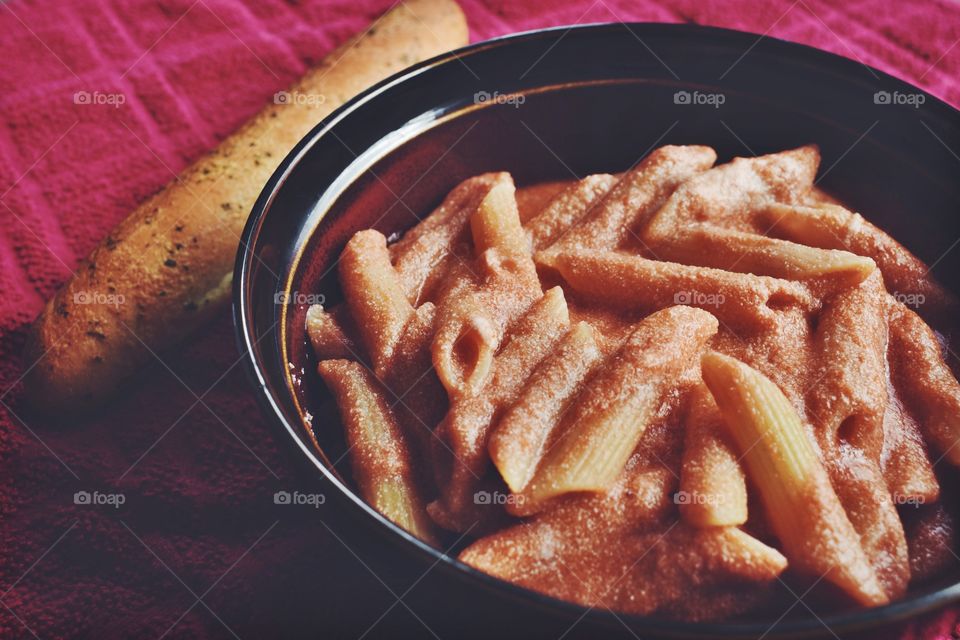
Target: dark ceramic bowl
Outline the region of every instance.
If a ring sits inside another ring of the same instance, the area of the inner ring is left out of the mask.
[[[927,93],[859,63],[807,47],[745,33],[689,25],[613,24],[543,30],[480,43],[420,64],[364,92],[318,125],[288,156],[265,187],[249,218],[236,265],[234,303],[239,343],[261,404],[281,436],[327,481],[368,533],[379,533],[394,543],[392,554],[432,570],[428,589],[437,594],[462,591],[459,615],[497,633],[537,630],[555,637],[575,623],[578,631],[682,637],[778,637],[856,633],[890,624],[960,599],[960,569],[894,604],[870,610],[837,609],[822,601],[809,607],[788,595],[783,603],[797,605],[781,618],[786,607],[729,623],[694,624],[615,614],[565,603],[486,576],[419,542],[372,510],[357,495],[344,460],[340,425],[313,373],[315,368],[302,329],[308,294],[322,292],[330,303],[339,295],[332,267],[350,234],[372,226],[388,235],[409,228],[462,179],[485,171],[509,170],[519,185],[625,170],[657,145],[698,143],[715,147],[722,161],[817,142],[823,154],[819,185],[868,216],[933,266],[941,281],[956,291],[960,249],[950,252],[960,235],[960,113]]]

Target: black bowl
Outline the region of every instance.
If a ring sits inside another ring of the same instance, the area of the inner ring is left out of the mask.
[[[686,637],[780,637],[861,631],[892,623],[960,599],[959,571],[893,605],[867,610],[814,611],[798,604],[800,614],[719,624],[683,623],[584,609],[491,578],[416,540],[371,509],[357,495],[342,457],[344,447],[340,426],[313,374],[314,366],[302,329],[308,295],[322,292],[331,303],[339,293],[331,268],[350,234],[371,226],[389,234],[409,228],[461,180],[484,171],[508,170],[519,184],[624,170],[659,144],[708,144],[717,149],[721,160],[817,143],[823,154],[819,185],[868,216],[933,266],[941,281],[956,291],[960,251],[951,251],[960,233],[960,157],[960,113],[927,93],[865,65],[808,47],[740,32],[689,25],[613,24],[536,31],[480,43],[420,64],[369,89],[320,123],[287,157],[265,187],[246,225],[236,266],[234,304],[239,344],[255,383],[255,392],[283,439],[295,446],[359,517],[361,527],[384,534],[398,558],[437,568],[430,576],[432,594],[465,592],[470,599],[457,615],[472,611],[485,629],[514,632],[523,629],[562,633],[572,624],[584,631]]]

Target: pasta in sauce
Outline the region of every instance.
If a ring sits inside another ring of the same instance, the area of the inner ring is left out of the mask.
[[[319,373],[338,405],[359,493],[380,512],[421,539],[435,544],[451,531],[472,541],[460,554],[461,561],[507,581],[582,605],[690,620],[727,619],[764,606],[776,581],[823,582],[853,605],[874,606],[889,603],[945,568],[955,543],[952,515],[942,506],[938,465],[960,465],[960,385],[945,358],[945,338],[932,329],[956,319],[957,299],[931,279],[925,265],[869,221],[833,201],[814,186],[820,152],[812,146],[716,165],[716,152],[703,146],[665,146],[627,172],[517,190],[509,173],[488,173],[460,183],[435,211],[391,245],[378,230],[359,231],[346,245],[338,265],[345,305],[308,309],[306,331],[320,364]],[[907,292],[924,301],[921,314],[901,302]]]

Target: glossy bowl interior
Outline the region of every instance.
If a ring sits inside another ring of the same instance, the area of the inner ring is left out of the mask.
[[[535,618],[582,616],[587,628],[623,630],[622,623],[638,633],[706,637],[813,635],[871,628],[960,599],[960,570],[890,606],[869,610],[838,610],[819,616],[802,608],[770,627],[781,612],[725,624],[689,624],[584,610],[490,578],[413,539],[360,501],[350,481],[341,429],[328,397],[318,383],[302,326],[309,296],[321,292],[330,304],[339,297],[334,263],[348,237],[359,229],[374,227],[388,235],[404,231],[431,210],[457,182],[484,171],[509,170],[519,185],[625,170],[660,144],[708,144],[717,149],[721,161],[816,143],[823,155],[818,184],[887,230],[932,266],[940,281],[957,292],[960,250],[951,251],[960,235],[960,129],[960,113],[928,94],[862,64],[809,48],[738,32],[687,25],[615,24],[539,31],[482,43],[419,65],[367,91],[324,121],[295,148],[266,186],[247,224],[235,274],[235,311],[239,342],[263,407],[286,439],[330,482],[367,524],[398,542],[401,550],[441,564],[448,579],[465,581],[486,598]]]

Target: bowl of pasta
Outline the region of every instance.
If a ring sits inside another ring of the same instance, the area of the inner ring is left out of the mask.
[[[259,399],[283,438],[365,527],[391,541],[391,553],[431,569],[432,594],[456,593],[485,628],[527,633],[616,633],[682,637],[815,636],[869,630],[960,600],[956,496],[960,446],[960,387],[955,349],[960,233],[960,113],[919,89],[856,62],[772,38],[692,25],[614,24],[536,31],[474,45],[412,68],[369,90],[326,119],[292,151],[263,191],[245,230],[235,276],[235,314],[239,341]]]

